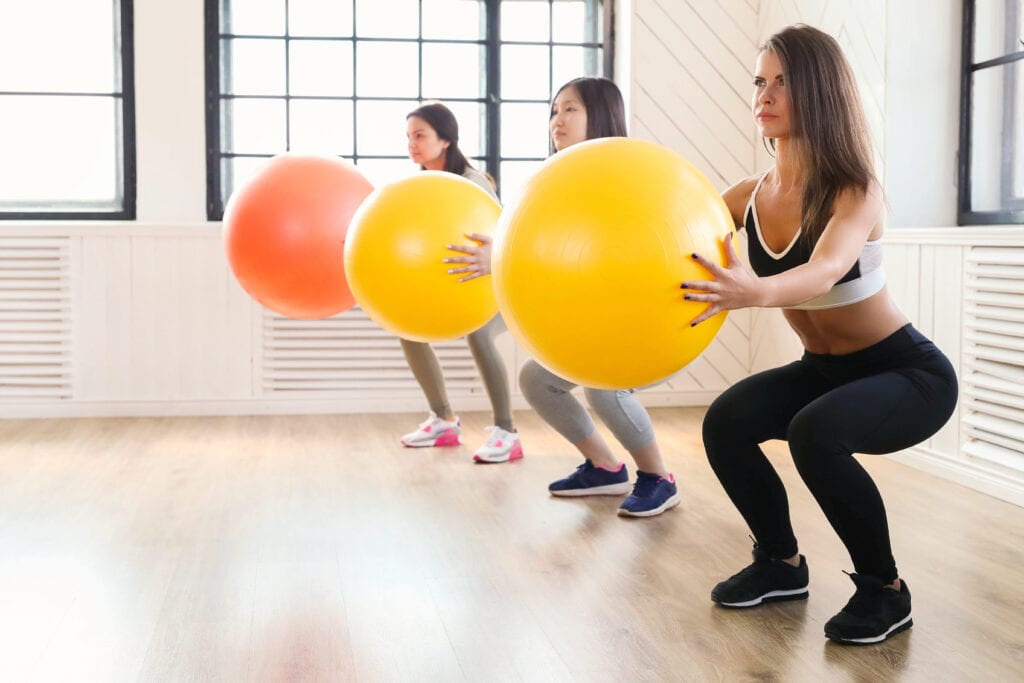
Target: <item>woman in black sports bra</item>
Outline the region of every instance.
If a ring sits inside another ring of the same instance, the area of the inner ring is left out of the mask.
[[[722,194],[738,227],[747,228],[750,266],[740,260],[727,236],[728,265],[724,268],[694,253],[714,279],[684,282],[685,299],[709,303],[694,325],[721,311],[750,307],[779,307],[806,348],[801,360],[749,377],[724,392],[707,410],[702,433],[710,464],[754,535],[753,563],[712,590],[712,600],[723,607],[751,607],[768,601],[803,599],[808,596],[808,569],[792,528],[785,489],[758,444],[770,439],[787,440],[799,473],[848,550],[854,566],[855,594],[843,609],[825,624],[825,636],[842,643],[877,643],[912,626],[909,588],[899,577],[891,548],[885,510],[878,489],[852,453],[882,454],[900,451],[927,439],[946,423],[957,402],[957,379],[948,358],[907,322],[885,288],[880,254],[884,215],[883,192],[873,173],[872,147],[853,77],[836,40],[815,28],[796,24],[767,39],[757,58],[752,109],[760,133],[775,150],[775,164],[767,173],[742,180]]]

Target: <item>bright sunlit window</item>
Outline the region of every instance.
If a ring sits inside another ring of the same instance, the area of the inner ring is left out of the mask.
[[[208,217],[218,221],[228,196],[274,155],[286,151],[337,155],[354,161],[378,185],[417,171],[406,155],[405,116],[425,100],[441,100],[455,113],[460,125],[460,148],[496,179],[505,198],[547,157],[549,101],[555,88],[580,75],[609,75],[606,68],[605,9],[602,0],[207,0],[207,116]]]
[[[131,73],[131,0],[37,0],[21,2],[9,0],[0,4],[0,219],[85,218],[134,219],[135,212],[134,106]]]

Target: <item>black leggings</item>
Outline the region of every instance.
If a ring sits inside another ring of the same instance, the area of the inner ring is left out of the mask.
[[[709,408],[703,424],[703,439],[711,466],[754,535],[758,546],[774,558],[789,558],[799,551],[790,520],[787,495],[781,481],[758,445],[769,439],[787,440],[797,470],[850,553],[856,572],[892,583],[898,576],[891,548],[885,510],[877,487],[852,453],[888,454],[916,445],[937,432],[951,416],[957,401],[957,379],[949,360],[927,339],[909,324],[877,344],[853,353],[839,356],[805,352],[801,360],[747,378],[724,392]]]

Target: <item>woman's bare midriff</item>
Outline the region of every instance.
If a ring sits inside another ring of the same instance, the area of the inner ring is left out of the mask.
[[[837,308],[817,310],[802,310],[784,309],[784,316],[799,337],[805,349],[813,353],[837,355],[843,355],[864,349],[888,337],[909,322],[892,300],[885,287],[877,293],[861,302]]]

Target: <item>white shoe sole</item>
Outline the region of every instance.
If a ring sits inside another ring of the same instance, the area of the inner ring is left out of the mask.
[[[404,446],[410,448],[450,447],[461,445],[461,439],[457,436],[453,439],[450,437],[441,437],[425,441],[407,441],[403,439],[399,442]]]
[[[485,455],[478,453],[474,454],[473,459],[475,462],[485,464],[496,464],[508,462],[513,462],[522,459],[524,455],[521,448],[517,448],[505,453],[494,455]]]
[[[668,499],[659,507],[646,511],[634,512],[621,508],[617,511],[620,516],[635,517],[649,517],[658,515],[680,504],[681,499],[678,493]]]
[[[859,645],[870,644],[882,642],[890,637],[899,633],[912,627],[912,620],[911,615],[909,615],[895,624],[884,633],[878,636],[863,638],[844,638],[837,636],[830,635],[826,633],[826,637],[835,642],[839,643]]]
[[[549,490],[550,495],[561,497],[581,497],[599,495],[619,495],[627,493],[633,488],[629,481],[620,483],[582,489],[554,491]]]
[[[715,601],[720,605],[731,608],[743,608],[756,606],[764,602],[806,599],[809,595],[808,586],[799,589],[770,591],[752,600],[743,602],[733,602]]]

